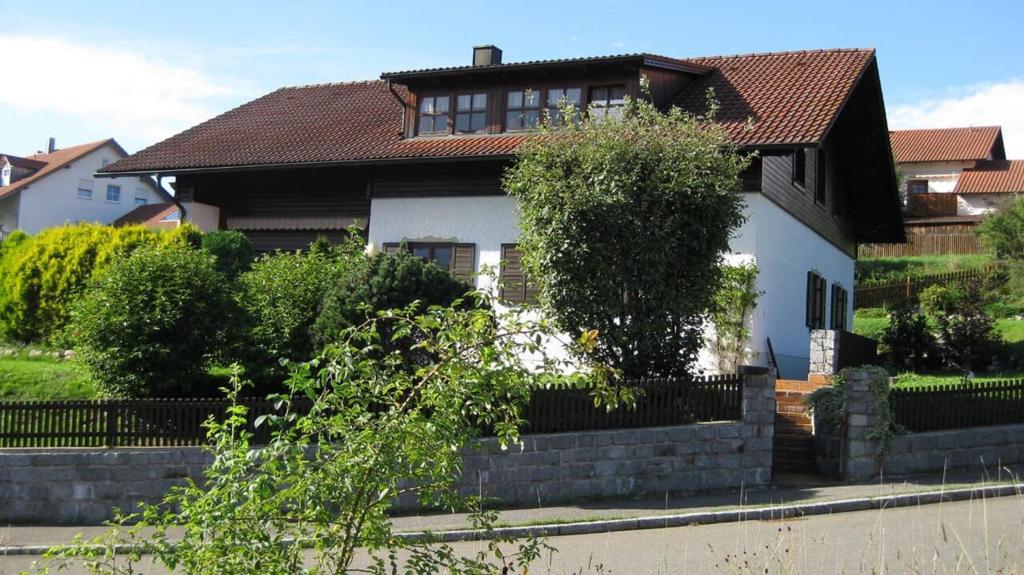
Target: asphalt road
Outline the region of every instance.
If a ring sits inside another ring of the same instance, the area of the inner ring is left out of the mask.
[[[1024,496],[858,512],[781,521],[760,521],[551,538],[547,542],[559,551],[531,567],[530,574],[660,574],[747,573],[816,574],[844,573],[991,573],[1024,574]],[[11,575],[27,567],[34,557],[0,557],[0,575]],[[471,553],[481,548],[479,543],[455,544],[460,553]],[[142,565],[141,573],[165,573],[162,569]],[[66,573],[85,573],[72,569]]]

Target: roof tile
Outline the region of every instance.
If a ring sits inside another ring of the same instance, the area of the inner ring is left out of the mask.
[[[959,177],[954,193],[961,194],[992,193],[1024,193],[1024,160],[992,160],[978,162],[974,168],[964,170]]]
[[[1001,129],[997,126],[981,127],[901,130],[890,132],[890,140],[896,163],[934,162],[949,161],[972,161],[988,159],[997,143],[997,139],[1001,136]]]

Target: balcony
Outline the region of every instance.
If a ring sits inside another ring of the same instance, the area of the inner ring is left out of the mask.
[[[918,217],[949,216],[953,216],[957,214],[957,195],[953,193],[919,193],[911,194],[908,199],[907,215]]]

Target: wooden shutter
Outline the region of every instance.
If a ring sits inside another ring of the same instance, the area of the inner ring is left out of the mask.
[[[475,273],[475,244],[454,244],[452,264],[451,270],[454,275],[465,282],[470,285],[474,285],[473,277]]]
[[[806,278],[805,324],[808,327],[813,329],[814,325],[815,304],[814,299],[815,291],[817,283],[816,279],[818,275],[813,272],[808,272]]]
[[[832,285],[832,302],[831,329],[845,331],[847,327],[846,322],[848,299],[848,294],[847,290],[837,285]]]
[[[501,259],[500,276],[501,284],[500,297],[507,302],[519,304],[536,302],[539,292],[538,288],[530,282],[522,265],[522,253],[518,248],[517,244],[502,244],[501,249]]]
[[[824,329],[825,325],[825,315],[826,297],[825,293],[827,285],[827,281],[823,278],[814,272],[808,272],[807,277],[805,322],[807,326],[812,329]]]

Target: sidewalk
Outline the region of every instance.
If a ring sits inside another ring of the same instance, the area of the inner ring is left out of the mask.
[[[1024,478],[1024,464],[998,470],[953,472],[946,474],[929,474],[867,484],[840,484],[825,482],[814,476],[790,476],[778,478],[773,485],[748,491],[661,498],[625,499],[587,502],[571,505],[502,510],[496,527],[525,527],[541,525],[560,525],[643,518],[648,519],[689,514],[706,514],[732,510],[754,511],[758,508],[871,500],[885,497],[1013,484]],[[0,526],[0,555],[25,547],[53,546],[70,542],[77,533],[91,538],[106,531],[102,526],[34,526]],[[445,532],[469,529],[465,514],[431,514],[395,517],[394,524],[396,532],[414,533],[424,531]],[[837,507],[833,512],[841,512],[843,508]]]

